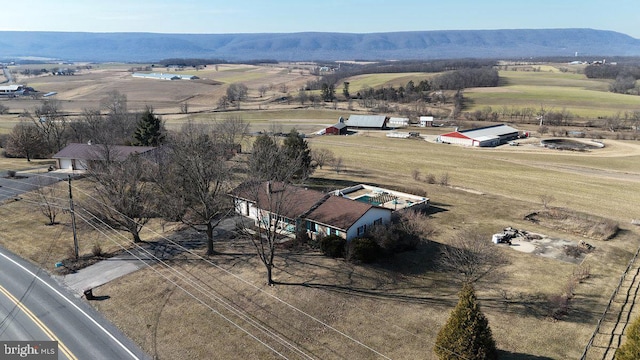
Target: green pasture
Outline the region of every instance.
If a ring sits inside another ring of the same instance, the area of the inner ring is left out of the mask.
[[[415,73],[390,73],[370,74],[354,76],[346,79],[341,83],[336,85],[336,93],[342,94],[344,81],[349,82],[349,91],[354,94],[359,91],[366,88],[376,88],[388,86],[399,87],[404,87],[409,81],[413,80],[415,84],[419,83],[422,80],[426,80],[434,76],[436,74],[430,73],[413,72]]]
[[[609,84],[607,80],[588,79],[582,75],[578,74],[547,72],[524,72],[500,71],[502,85],[496,88],[480,88],[464,90],[465,98],[468,99],[466,111],[473,111],[488,106],[497,109],[504,107],[538,108],[544,107],[548,110],[557,111],[566,110],[577,116],[585,118],[595,118],[615,115],[615,114],[640,110],[640,96],[617,94],[608,91]]]

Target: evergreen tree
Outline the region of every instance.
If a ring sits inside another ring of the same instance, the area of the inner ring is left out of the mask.
[[[282,180],[281,167],[283,159],[278,145],[270,135],[262,134],[256,138],[253,144],[251,155],[249,157],[249,172],[254,180]]]
[[[311,156],[308,144],[300,135],[294,127],[288,134],[284,141],[283,148],[285,154],[289,159],[290,164],[298,168],[294,175],[297,179],[305,179],[312,173],[311,164]]]
[[[321,94],[323,101],[328,102],[333,101],[335,98],[335,86],[332,84],[323,83],[322,85]]]
[[[139,146],[158,146],[165,140],[165,130],[164,125],[161,119],[155,115],[151,107],[147,107],[140,117],[134,135],[134,145]]]
[[[625,333],[626,337],[625,343],[616,351],[615,356],[615,360],[629,360],[640,359],[640,316],[633,321],[633,322],[627,329]]]
[[[435,344],[434,351],[441,360],[457,360],[461,359],[478,360],[482,360],[497,359],[497,351],[495,342],[492,337],[491,329],[489,328],[488,321],[484,315],[480,310],[472,285],[465,283],[459,295],[459,302],[451,313],[446,325],[439,332]]]
[[[258,136],[254,142],[248,164],[250,173],[254,180],[272,180],[289,182],[295,179],[305,179],[312,171],[310,150],[307,143],[294,128],[287,136],[282,145],[278,144],[273,138],[265,134]]]

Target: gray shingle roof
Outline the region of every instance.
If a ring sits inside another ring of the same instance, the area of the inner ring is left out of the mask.
[[[347,126],[351,127],[374,128],[378,128],[383,129],[386,125],[387,116],[382,115],[350,115],[349,119],[346,122]]]
[[[104,145],[95,144],[93,145],[78,143],[71,143],[54,155],[52,157],[56,159],[63,158],[85,160],[100,160],[104,159],[106,150],[114,160],[123,161],[130,155],[135,153],[142,154],[155,149],[155,147],[141,146],[127,146],[113,145],[108,147],[108,151]]]

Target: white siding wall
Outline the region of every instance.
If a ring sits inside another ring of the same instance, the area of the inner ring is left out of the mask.
[[[243,200],[237,199],[235,201],[235,207],[236,213],[243,216],[247,216],[247,207],[248,209],[248,217],[252,219],[257,220],[258,219],[258,215],[256,207],[251,203]]]
[[[391,221],[391,211],[379,208],[372,208],[351,227],[346,233],[346,239],[349,240],[358,236],[357,229],[365,224],[367,227],[372,226],[375,220],[382,219],[383,224]],[[241,215],[246,216],[248,206],[249,212],[249,217],[257,222],[258,216],[258,210],[253,204],[243,200],[235,200],[235,206],[236,212]],[[318,225],[317,230],[326,234],[326,227]],[[339,236],[343,237],[345,236],[344,232],[341,231]]]
[[[59,165],[60,169],[64,169],[73,170],[72,165],[72,160],[70,159],[59,159]]]
[[[469,139],[453,137],[440,136],[441,141],[445,143],[468,146],[473,146],[473,140]]]
[[[363,225],[370,226],[378,219],[382,218],[382,222],[386,223],[390,222],[391,218],[391,211],[379,208],[371,208],[368,212],[357,221],[353,226],[348,229],[347,234],[347,241],[358,236],[357,229]]]
[[[88,167],[85,161],[76,159],[75,162],[75,170],[87,170],[88,168]]]

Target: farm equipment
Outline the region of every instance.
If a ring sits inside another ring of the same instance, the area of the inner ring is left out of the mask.
[[[511,227],[505,227],[502,233],[497,233],[492,236],[492,241],[496,244],[500,244],[502,243],[510,245],[512,244],[512,239],[520,237],[528,240],[530,238],[529,234],[525,231],[518,230]]]

